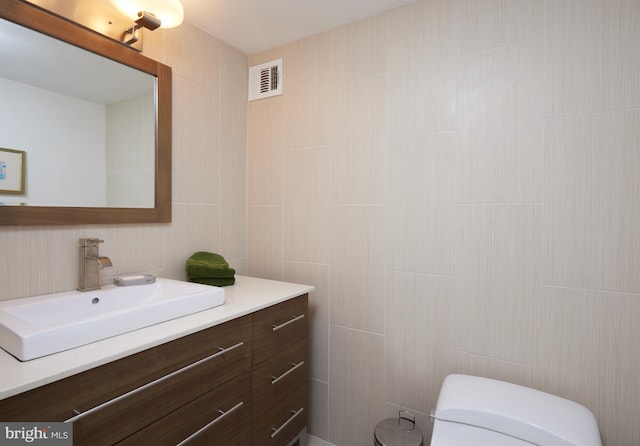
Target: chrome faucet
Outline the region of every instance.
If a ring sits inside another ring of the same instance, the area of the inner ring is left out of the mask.
[[[105,242],[97,238],[79,238],[80,247],[79,266],[79,284],[78,291],[86,291],[95,290],[100,288],[100,278],[99,271],[112,267],[112,261],[107,257],[103,257],[99,256],[99,243]]]

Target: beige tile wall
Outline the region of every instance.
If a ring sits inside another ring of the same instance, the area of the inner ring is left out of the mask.
[[[430,433],[427,414],[436,402],[439,386],[446,373],[459,372],[494,377],[556,393],[586,405],[597,415],[605,446],[640,445],[640,358],[636,344],[640,336],[640,175],[640,3],[635,0],[423,0],[409,6],[250,57],[250,65],[284,58],[284,95],[248,104],[249,203],[248,268],[249,274],[316,284],[312,297],[312,328],[310,432],[339,446],[369,446],[375,424],[403,407],[415,411],[420,428]]]
[[[223,254],[240,273],[246,272],[246,238],[247,216],[246,198],[247,144],[246,140],[247,56],[188,24],[184,24],[178,28],[150,33],[145,31],[144,54],[171,66],[173,70],[173,209],[172,222],[168,224],[112,225],[108,226],[94,225],[54,227],[0,227],[0,280],[2,284],[1,300],[75,289],[78,285],[78,237],[94,236],[102,238],[101,254],[111,257],[114,268],[103,273],[103,280],[107,282],[115,275],[131,273],[148,272],[165,277],[185,279],[184,264],[187,257],[197,250],[211,250]]]

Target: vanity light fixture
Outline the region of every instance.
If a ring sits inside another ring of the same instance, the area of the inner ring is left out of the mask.
[[[139,39],[138,34],[138,30],[143,27],[153,31],[159,27],[164,28],[171,28],[179,26],[182,22],[184,17],[184,11],[180,0],[110,0],[113,6],[126,16],[135,21],[134,25],[126,29],[122,39],[125,44],[131,45]]]

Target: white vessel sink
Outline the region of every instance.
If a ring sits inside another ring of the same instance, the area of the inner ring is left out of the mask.
[[[76,347],[224,304],[224,290],[218,287],[159,278],[154,284],[120,287],[113,285],[106,286],[99,290],[86,292],[72,291],[12,300],[0,302],[0,346],[19,359],[24,361]]]

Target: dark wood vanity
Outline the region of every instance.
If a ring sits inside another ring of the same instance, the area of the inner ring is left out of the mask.
[[[73,421],[74,445],[221,445],[287,445],[306,426],[308,373],[308,295],[304,294],[240,317],[0,401],[0,421]]]

